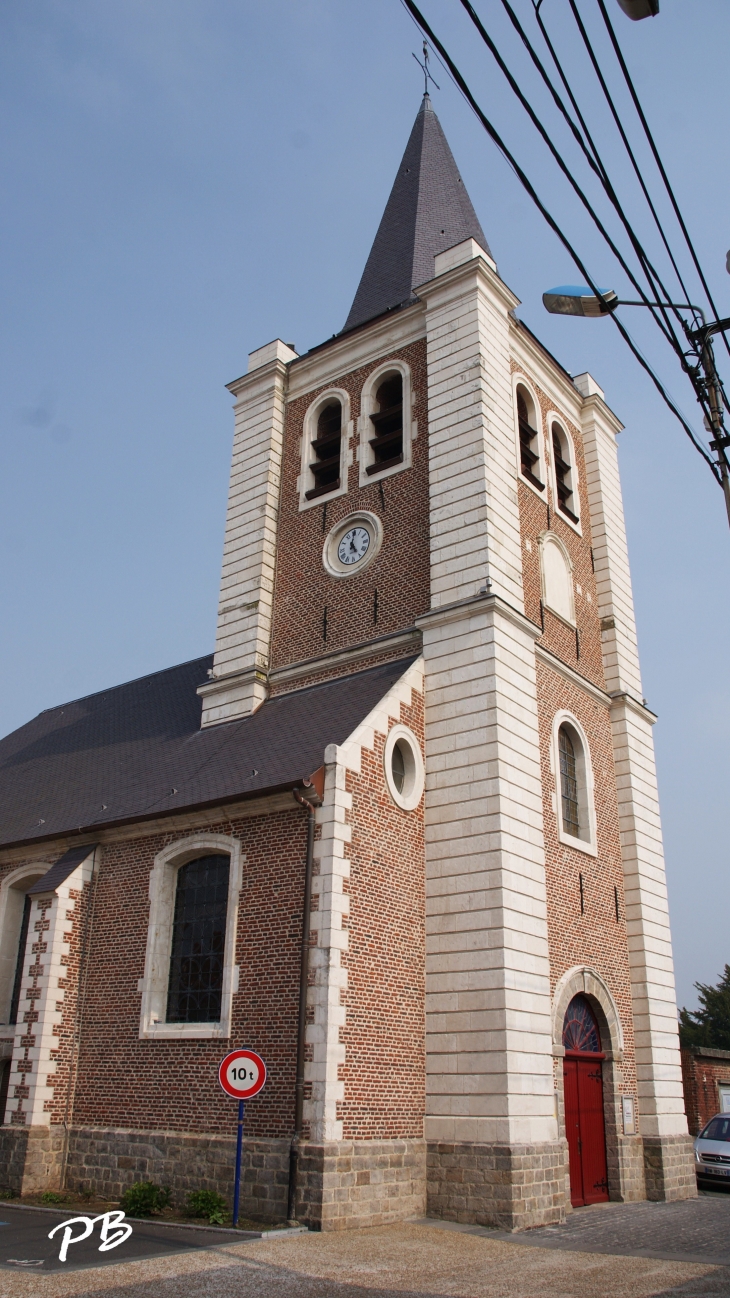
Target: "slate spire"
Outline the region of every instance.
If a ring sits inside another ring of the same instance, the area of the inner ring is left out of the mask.
[[[489,253],[487,242],[430,99],[426,92],[419,110],[344,329],[349,329],[413,299],[413,287],[432,279],[434,272],[434,255],[472,237]]]

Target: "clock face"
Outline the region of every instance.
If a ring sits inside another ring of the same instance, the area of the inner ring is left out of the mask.
[[[369,531],[364,526],[355,526],[348,530],[340,540],[337,551],[337,555],[341,563],[348,566],[356,564],[364,558],[370,548],[371,538]]]

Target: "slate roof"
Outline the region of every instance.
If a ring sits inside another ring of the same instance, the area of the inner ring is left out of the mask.
[[[30,842],[234,800],[261,793],[293,788],[322,765],[327,744],[344,742],[414,660],[414,656],[270,699],[248,718],[200,730],[201,700],[195,689],[205,681],[214,658],[210,655],[48,710],[0,741],[0,846]]]
[[[486,252],[490,251],[485,237],[430,99],[426,93],[419,110],[344,329],[348,330],[378,315],[414,300],[412,288],[433,278],[435,254],[473,237]]]

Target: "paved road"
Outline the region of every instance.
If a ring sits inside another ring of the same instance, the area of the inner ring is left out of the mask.
[[[692,1200],[676,1203],[605,1204],[573,1211],[563,1225],[531,1230],[516,1237],[497,1232],[488,1232],[491,1238],[516,1239],[527,1246],[555,1249],[703,1263],[719,1266],[730,1266],[730,1195],[708,1194]]]
[[[77,1210],[56,1211],[14,1206],[0,1202],[0,1269],[44,1272],[69,1271],[141,1259],[153,1259],[176,1253],[204,1250],[223,1245],[262,1238],[259,1232],[233,1232],[162,1225],[153,1221],[130,1221],[131,1233],[113,1248],[102,1248],[101,1223],[98,1219],[88,1237],[67,1244],[65,1261],[60,1258],[65,1234],[63,1222],[77,1219],[69,1229],[75,1237],[83,1236],[85,1228]],[[112,1220],[107,1235],[107,1245],[127,1232]],[[53,1238],[49,1238],[50,1231],[55,1231]]]
[[[669,1261],[646,1255],[657,1240],[657,1224],[672,1220],[674,1235],[685,1240],[693,1229],[692,1249],[705,1246],[715,1226],[727,1233],[727,1201],[703,1198],[699,1204],[677,1205],[673,1215],[660,1205],[613,1206],[574,1214],[567,1228],[577,1233],[564,1245],[554,1245],[555,1232],[542,1232],[549,1245],[539,1246],[537,1232],[502,1238],[497,1232],[410,1223],[368,1229],[263,1238],[126,1261],[91,1267],[47,1273],[9,1268],[0,1273],[0,1298],[729,1298],[730,1267],[680,1260],[675,1252]],[[626,1243],[638,1231],[641,1254],[627,1254]],[[617,1252],[595,1252],[597,1232],[603,1232],[602,1245]]]

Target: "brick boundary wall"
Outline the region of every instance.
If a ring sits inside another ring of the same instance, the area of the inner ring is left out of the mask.
[[[562,1140],[554,1143],[502,1145],[434,1142],[428,1145],[428,1214],[444,1220],[495,1227],[514,1231],[563,1221],[566,1209],[567,1142]]]
[[[692,1136],[696,1136],[706,1124],[721,1108],[717,1088],[718,1082],[730,1086],[730,1051],[716,1050],[703,1047],[682,1047],[681,1054],[683,1089],[689,1129]]]

